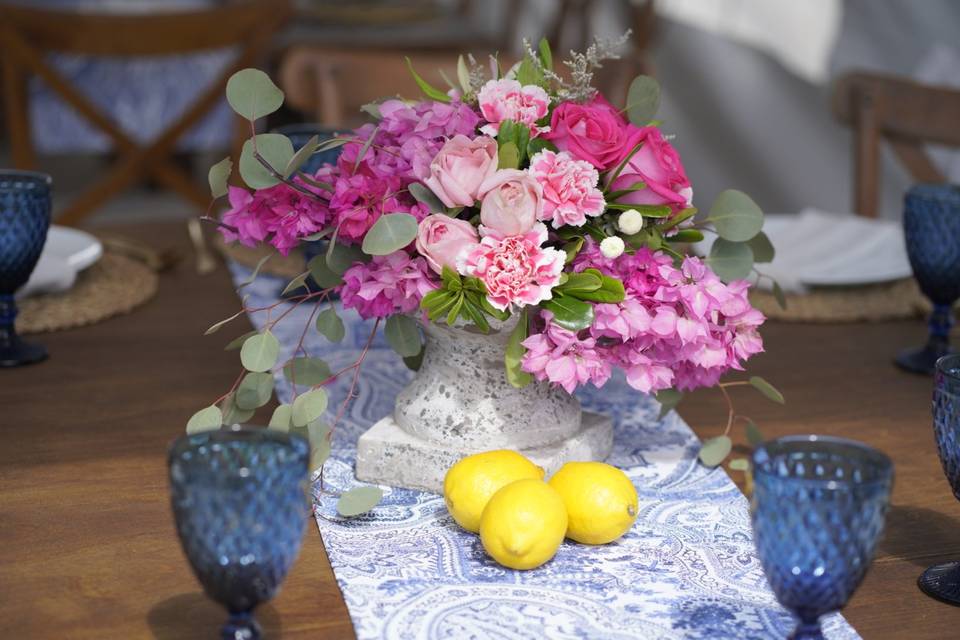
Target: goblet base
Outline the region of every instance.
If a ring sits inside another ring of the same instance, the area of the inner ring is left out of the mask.
[[[825,640],[818,620],[811,622],[800,622],[793,632],[789,637],[788,640]]]
[[[907,349],[900,352],[896,357],[894,361],[897,366],[902,369],[909,372],[925,375],[933,375],[936,361],[943,356],[955,352],[947,345],[943,347],[933,347],[929,344],[923,347]]]
[[[232,613],[227,621],[221,629],[220,640],[260,640],[262,637],[261,627],[251,612],[245,612],[243,613]]]
[[[36,363],[46,359],[48,355],[46,348],[42,345],[24,341],[18,336],[14,334],[6,340],[0,340],[0,368],[13,367]]]
[[[960,607],[960,562],[954,561],[932,566],[925,570],[918,579],[918,586],[924,593],[936,599]]]

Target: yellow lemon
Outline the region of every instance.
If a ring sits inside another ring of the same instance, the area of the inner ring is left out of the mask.
[[[581,543],[594,545],[607,543],[617,539],[629,530],[636,518],[638,511],[638,495],[632,482],[620,469],[601,462],[567,462],[549,481],[549,485],[555,489],[564,501],[569,518],[567,537]]]
[[[549,485],[541,480],[527,479],[513,482],[500,489],[490,500],[483,512],[480,527],[480,536],[483,547],[491,557],[504,566],[515,569],[533,569],[549,561],[555,554],[563,540],[568,520],[566,509],[562,499]]]
[[[494,450],[465,457],[449,468],[444,481],[444,495],[446,506],[456,522],[469,531],[475,533],[479,531],[481,515],[489,500],[499,489],[516,480],[527,479],[543,480],[544,470],[519,453],[509,450]]]

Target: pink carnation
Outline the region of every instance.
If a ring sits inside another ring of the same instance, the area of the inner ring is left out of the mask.
[[[506,236],[489,228],[481,243],[458,258],[458,267],[461,273],[478,278],[483,281],[487,289],[489,302],[498,309],[505,310],[512,304],[517,306],[534,305],[553,296],[551,290],[559,281],[565,258],[565,252],[552,248],[545,248],[541,246],[547,239],[547,228],[541,223],[536,223],[532,229],[519,235]]]
[[[340,294],[344,307],[356,309],[362,318],[384,317],[398,313],[411,313],[417,310],[424,295],[437,288],[437,284],[429,277],[429,269],[425,259],[420,257],[413,258],[404,251],[398,251],[385,256],[376,256],[368,263],[356,263],[344,273],[344,283],[341,287]]]
[[[596,341],[592,338],[579,338],[577,334],[548,322],[546,331],[530,336],[522,343],[527,350],[522,362],[522,368],[533,375],[538,380],[547,380],[562,387],[569,393],[588,381],[600,388],[611,376],[611,362],[596,346]],[[549,317],[549,312],[545,312],[545,316]]]
[[[586,216],[594,217],[602,214],[605,208],[605,202],[602,192],[597,188],[599,173],[589,162],[574,159],[569,153],[544,150],[531,157],[528,173],[541,185],[543,192],[543,211],[540,219],[551,221],[553,227],[558,228],[564,225],[581,226],[586,222]]]
[[[497,136],[501,122],[511,120],[528,126],[533,137],[549,131],[549,127],[537,127],[536,123],[547,115],[550,98],[544,89],[535,85],[522,86],[517,80],[502,79],[488,81],[477,94],[481,113],[484,119],[489,123],[481,127],[480,131],[491,136]]]

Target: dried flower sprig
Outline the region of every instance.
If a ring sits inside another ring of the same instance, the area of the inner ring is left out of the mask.
[[[596,37],[585,52],[570,51],[570,58],[562,61],[570,70],[570,81],[568,82],[553,70],[545,67],[541,59],[534,50],[529,40],[524,37],[523,44],[525,52],[538,71],[542,73],[546,80],[553,83],[556,95],[559,101],[568,101],[584,102],[593,98],[597,91],[592,85],[594,71],[602,67],[602,61],[620,59],[620,49],[628,40],[632,32],[629,28],[625,33],[617,38],[606,38]]]

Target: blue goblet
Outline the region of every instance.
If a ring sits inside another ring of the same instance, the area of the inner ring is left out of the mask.
[[[933,311],[928,322],[929,334],[926,346],[902,351],[895,359],[897,365],[908,371],[930,375],[938,358],[951,352],[949,334],[954,321],[952,307],[960,296],[960,187],[951,185],[917,185],[910,189],[905,198],[904,227],[907,250],[914,275],[922,291],[933,302]]]
[[[252,611],[258,604],[272,598],[298,554],[308,512],[306,488],[309,451],[308,442],[301,437],[264,429],[252,429],[236,425],[231,428],[183,436],[173,443],[168,455],[172,505],[181,544],[194,572],[208,596],[228,609],[230,617],[220,632],[224,640],[252,640],[262,636]]]
[[[960,353],[941,357],[936,364],[935,380],[932,406],[935,438],[942,467],[956,498],[960,500]],[[960,605],[960,562],[954,561],[931,566],[921,575],[918,581],[919,588],[930,596],[955,605]]]
[[[751,513],[756,547],[767,579],[779,602],[796,616],[800,622],[791,636],[796,639],[821,639],[820,617],[843,607],[862,580],[871,561],[883,527],[893,480],[893,464],[887,456],[861,443],[837,438],[808,435],[781,438],[759,446],[753,454],[754,491],[751,503]]]
[[[12,367],[41,361],[47,357],[47,351],[42,345],[26,342],[17,335],[14,327],[17,310],[14,298],[15,291],[26,283],[38,260],[46,240],[51,214],[51,192],[52,180],[49,175],[34,172],[5,170],[0,172],[0,367]]]

